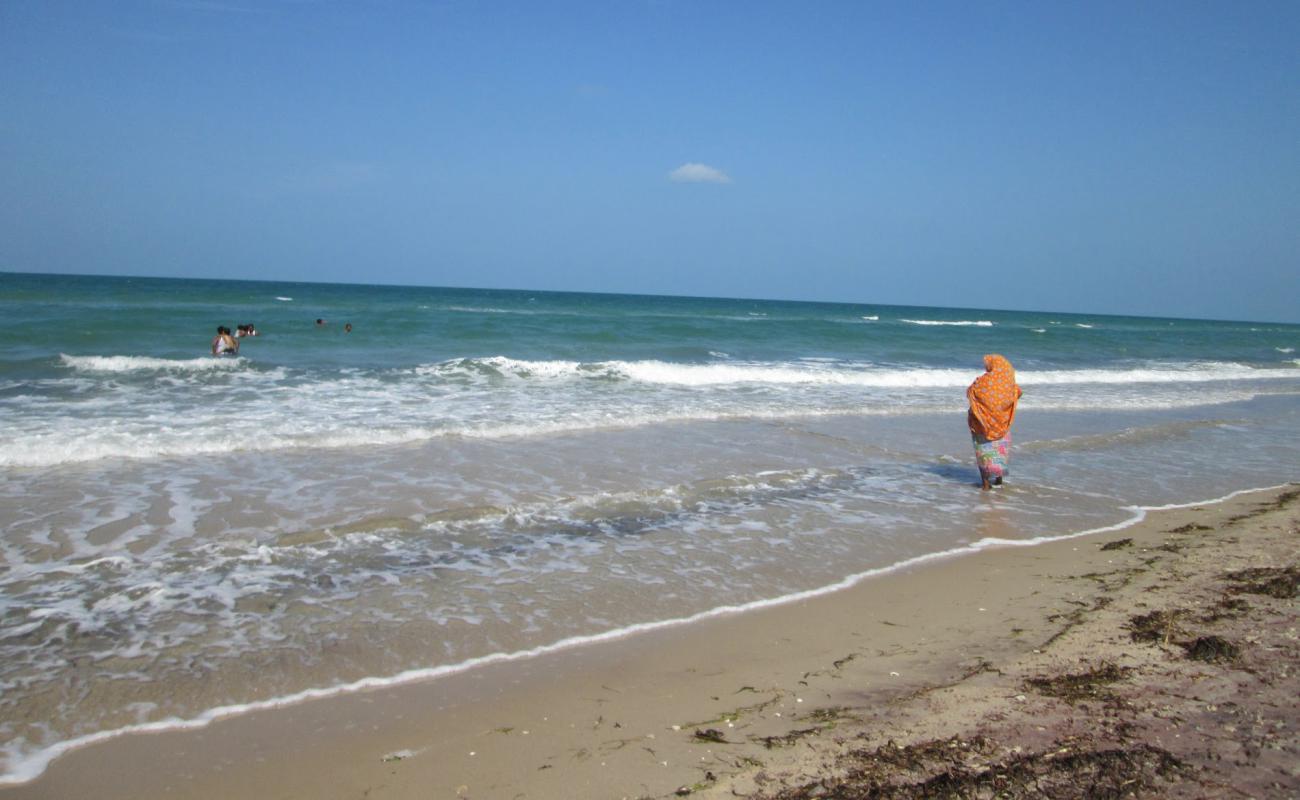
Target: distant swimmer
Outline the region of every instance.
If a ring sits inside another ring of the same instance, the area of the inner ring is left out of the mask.
[[[349,333],[352,331],[352,327],[351,323],[346,323],[344,327],[344,329],[345,333]]]
[[[212,354],[216,356],[227,355],[235,355],[238,353],[239,345],[238,341],[232,336],[230,330],[223,326],[218,326],[217,330],[217,334],[212,341],[211,348]]]
[[[235,334],[236,338],[240,338],[248,336],[258,336],[259,334],[253,323],[247,323],[249,324],[238,325]]]
[[[322,327],[326,325],[326,321],[322,318],[317,318],[315,321],[315,325],[318,327]]]

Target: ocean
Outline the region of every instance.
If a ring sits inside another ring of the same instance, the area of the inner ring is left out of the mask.
[[[412,287],[0,274],[0,726],[0,783],[31,779],[65,749],[129,731],[192,727],[226,714],[456,671],[820,592],[906,564],[1000,543],[1028,542],[1128,524],[1154,506],[1212,501],[1238,491],[1300,479],[1300,325],[921,307]],[[981,493],[965,422],[965,391],[990,351],[1009,357],[1024,389],[1007,486]],[[234,359],[208,354],[217,325],[256,324]]]

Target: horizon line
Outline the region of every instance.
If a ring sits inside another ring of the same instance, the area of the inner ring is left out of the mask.
[[[0,274],[35,276],[54,276],[84,278],[103,278],[269,284],[274,283],[314,286],[343,286],[459,290],[553,294],[584,294],[597,296],[620,297],[671,298],[675,299],[797,303],[844,306],[942,309],[952,311],[979,311],[1001,313],[1019,313],[1052,314],[1075,316],[1246,324],[1260,324],[1300,326],[1300,321],[1234,319],[1201,317],[1126,314],[1110,312],[1067,311],[1049,309],[1024,309],[963,306],[921,305],[898,303],[833,300],[818,300],[760,297],[732,297],[713,295],[579,290],[566,289],[510,288],[440,284],[376,283],[295,280],[262,278],[219,278],[97,273],[31,272],[0,268]]]

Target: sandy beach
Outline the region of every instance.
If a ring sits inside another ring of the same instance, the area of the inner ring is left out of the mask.
[[[441,679],[222,719],[199,730],[119,737],[71,751],[33,782],[0,791],[0,798],[322,797],[627,798],[677,796],[783,798],[981,796],[1281,797],[1300,792],[1299,632],[1295,597],[1300,545],[1300,493],[1294,486],[1238,495],[1221,503],[1153,511],[1132,527],[1031,546],[996,547],[874,578],[830,595],[483,668]]]
[[[1300,620],[1300,270],[1300,124],[1292,77],[1300,72],[1300,3],[1086,4],[307,2],[303,0],[158,0],[106,3],[0,1],[0,177],[0,800],[542,800],[1300,797]]]

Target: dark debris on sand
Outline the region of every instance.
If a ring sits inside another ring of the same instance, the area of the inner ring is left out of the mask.
[[[1245,593],[1262,595],[1282,599],[1294,599],[1297,595],[1297,586],[1300,581],[1300,567],[1292,565],[1284,568],[1253,568],[1230,573],[1225,576],[1232,584],[1228,590],[1235,593]]]
[[[1252,609],[1251,604],[1238,597],[1230,597],[1226,595],[1198,618],[1200,622],[1210,624],[1221,621],[1237,619],[1249,613]]]
[[[1106,687],[1124,678],[1128,670],[1108,662],[1097,667],[1078,673],[1029,678],[1025,682],[1027,687],[1041,694],[1057,698],[1072,704],[1088,700],[1105,700],[1113,697]]]
[[[1240,649],[1233,643],[1221,637],[1215,635],[1201,636],[1190,642],[1179,643],[1188,658],[1209,663],[1233,663],[1240,657]]]
[[[1181,629],[1177,625],[1177,620],[1182,613],[1178,610],[1160,610],[1130,617],[1128,627],[1132,641],[1148,643],[1169,643],[1173,638],[1181,633]]]
[[[1187,658],[1210,663],[1231,664],[1240,657],[1240,648],[1221,636],[1210,634],[1186,638],[1187,631],[1176,623],[1178,619],[1191,617],[1191,612],[1179,609],[1162,611],[1156,611],[1130,618],[1127,625],[1132,641],[1160,645],[1175,644],[1182,648]],[[1236,618],[1249,609],[1221,601],[1214,609],[1197,617],[1200,622],[1207,623]],[[1062,676],[1054,680],[1061,681],[1076,676]],[[1225,613],[1225,607],[1234,610]]]
[[[891,742],[874,750],[853,751],[845,758],[849,768],[842,777],[816,781],[761,797],[765,800],[936,800],[943,798],[983,798],[1073,800],[1132,797],[1158,790],[1164,781],[1186,769],[1184,763],[1168,751],[1144,744],[1102,748],[1086,740],[1059,741],[1053,748],[1039,752],[996,754],[1003,749],[987,738],[977,737],[970,740],[934,740],[902,747]]]

